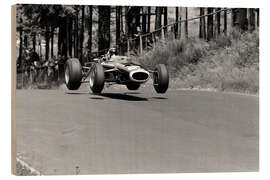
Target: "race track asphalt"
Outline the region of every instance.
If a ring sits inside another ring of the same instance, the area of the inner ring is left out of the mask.
[[[44,175],[61,174],[89,174],[112,173],[159,173],[182,172],[199,172],[258,171],[259,167],[259,97],[229,93],[177,90],[169,90],[165,95],[156,94],[152,88],[146,87],[135,92],[129,91],[124,88],[117,89],[108,88],[100,95],[92,95],[85,87],[75,92],[62,89],[52,90],[16,90],[16,136],[17,156]]]

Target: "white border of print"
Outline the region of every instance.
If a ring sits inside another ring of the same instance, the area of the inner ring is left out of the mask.
[[[260,18],[261,27],[260,32],[260,172],[256,173],[193,173],[171,174],[161,174],[111,175],[91,175],[91,177],[87,176],[61,176],[67,179],[87,179],[91,178],[98,179],[129,179],[154,178],[158,180],[169,179],[203,179],[214,180],[219,179],[223,180],[232,179],[270,179],[270,164],[269,166],[270,158],[269,138],[270,127],[268,109],[269,109],[270,91],[269,75],[270,61],[269,50],[270,14],[270,10],[267,1],[236,0],[169,0],[162,0],[158,1],[150,0],[147,1],[143,0],[130,1],[132,0],[90,0],[64,0],[24,0],[20,1],[11,0],[7,1],[3,1],[1,5],[1,34],[1,45],[0,49],[1,55],[0,77],[1,81],[1,127],[0,134],[1,146],[1,153],[0,172],[1,179],[13,179],[18,177],[11,175],[11,144],[10,140],[11,132],[11,125],[10,121],[11,117],[11,65],[10,61],[11,57],[10,41],[11,33],[10,25],[11,21],[11,5],[18,3],[30,3],[69,4],[90,4],[123,5],[149,5],[172,6],[205,7],[209,6],[216,7],[252,7],[261,8],[260,13],[261,13]],[[40,178],[51,179],[57,179],[57,176],[48,176]],[[23,179],[28,177],[19,177]]]

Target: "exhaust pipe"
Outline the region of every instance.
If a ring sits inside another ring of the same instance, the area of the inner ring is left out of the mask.
[[[146,82],[149,78],[150,77],[149,72],[145,71],[146,70],[138,69],[140,70],[135,70],[130,72],[129,75],[131,81],[141,83]]]

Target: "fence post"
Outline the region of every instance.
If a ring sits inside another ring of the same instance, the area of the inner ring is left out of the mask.
[[[161,39],[164,41],[165,40],[164,27],[162,27],[161,30]]]
[[[155,44],[156,42],[154,33],[152,33],[153,45],[154,48],[155,46]]]
[[[143,51],[143,44],[142,39],[142,35],[139,35],[140,47],[140,51],[141,55]]]
[[[130,56],[130,43],[128,38],[127,41],[127,56]]]
[[[181,21],[182,19],[180,14],[178,24],[179,22],[178,27],[178,39],[181,39]],[[181,12],[179,13],[181,14]]]

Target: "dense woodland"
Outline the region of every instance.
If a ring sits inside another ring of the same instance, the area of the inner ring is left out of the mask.
[[[189,27],[192,21],[185,21],[189,16],[190,8],[179,8],[181,7],[170,8],[170,13],[167,7],[150,7],[128,6],[118,6],[66,5],[17,5],[17,30],[18,64],[20,65],[23,60],[22,55],[24,49],[31,49],[36,52],[44,61],[59,55],[66,57],[77,57],[82,62],[88,61],[92,58],[104,54],[110,47],[115,46],[119,54],[129,54],[132,50],[138,52],[142,50],[153,46],[157,40],[169,38],[187,38],[192,28]],[[243,8],[239,9],[209,8],[197,8],[200,18],[198,19],[199,23],[197,36],[208,41],[216,37],[222,33],[226,35],[229,28],[237,28],[241,31],[252,31],[259,27],[259,9],[249,9]],[[174,22],[169,24],[168,19]],[[228,19],[231,20],[229,25]]]

